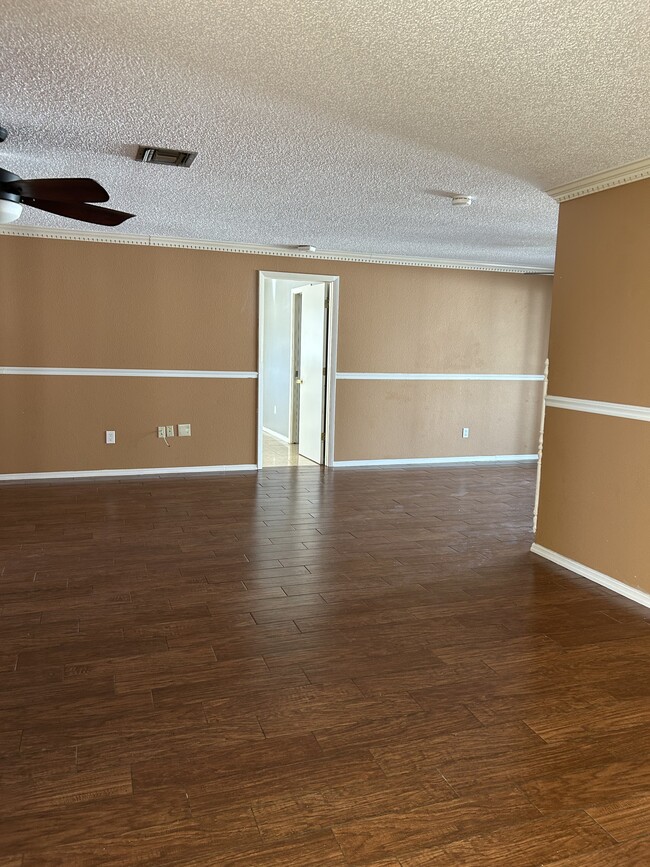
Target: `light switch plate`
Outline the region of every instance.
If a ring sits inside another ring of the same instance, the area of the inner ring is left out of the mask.
[[[174,425],[167,425],[166,428],[166,435],[168,438],[174,436]]]
[[[178,437],[186,437],[191,436],[191,424],[178,424]]]
[[[106,444],[115,444],[116,441],[115,436],[115,431],[110,430],[106,430],[105,433],[105,440]]]

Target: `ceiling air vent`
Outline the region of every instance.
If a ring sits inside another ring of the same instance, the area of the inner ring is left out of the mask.
[[[146,146],[140,146],[136,156],[136,160],[143,162],[176,166],[189,167],[197,156],[197,152],[161,148]]]

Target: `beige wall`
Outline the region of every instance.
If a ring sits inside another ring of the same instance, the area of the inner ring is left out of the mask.
[[[11,376],[0,376],[0,401],[3,419],[0,429],[0,473],[15,473],[128,468],[250,464],[256,461],[255,415],[257,394],[255,380],[64,376]],[[158,424],[190,422],[193,436],[171,439],[169,448],[155,435]],[[107,446],[103,440],[106,429],[116,430],[116,445]]]
[[[373,381],[341,380],[337,387],[336,452],[339,460],[397,459],[406,455],[411,458],[459,456],[537,454],[543,383],[515,381]],[[470,438],[461,438],[462,427],[470,427]]]
[[[650,321],[650,180],[644,180],[563,203],[560,208],[555,275],[553,289],[553,312],[549,353],[551,361],[549,377],[549,393],[562,396],[646,406],[650,405],[650,337],[648,325]]]
[[[650,503],[650,423],[549,407],[546,416],[541,496],[537,541],[550,549],[626,583],[650,591]]]
[[[548,348],[550,277],[498,273],[373,266],[366,266],[361,278],[341,285],[338,370],[351,372],[450,373],[498,373],[539,374],[543,371]]]
[[[551,327],[549,390],[550,395],[650,407],[650,246],[646,237],[650,220],[650,180],[643,180],[561,204]],[[544,443],[537,538],[537,543],[630,585],[650,591],[650,426],[649,422],[555,408],[547,411]]]
[[[255,371],[257,367],[257,287],[259,270],[340,275],[339,370],[352,372],[541,374],[546,353],[550,296],[550,277],[368,264],[9,236],[0,236],[0,365],[11,366]],[[256,383],[252,380],[177,379],[47,376],[0,376],[4,412],[0,432],[0,472],[238,464],[255,462]],[[339,381],[335,456],[337,460],[529,453],[536,451],[540,383]],[[175,439],[170,450],[153,435],[158,423],[192,423],[192,439]],[[103,445],[104,429],[117,430],[116,446]],[[461,440],[459,419],[473,430],[469,440]],[[366,422],[358,407],[367,407]]]
[[[257,300],[255,272],[240,257],[203,251],[0,236],[2,267],[2,306],[0,310],[0,363],[15,366],[237,370],[255,370],[257,365]]]

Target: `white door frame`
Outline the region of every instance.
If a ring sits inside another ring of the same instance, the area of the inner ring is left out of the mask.
[[[327,283],[329,288],[329,302],[327,356],[326,410],[325,419],[325,465],[330,467],[334,465],[336,379],[336,364],[338,333],[339,281],[337,275],[327,275],[283,272],[259,271],[258,290],[258,383],[257,428],[257,469],[263,468],[263,380],[262,373],[264,344],[264,291],[265,281],[270,279],[300,281],[307,283]]]

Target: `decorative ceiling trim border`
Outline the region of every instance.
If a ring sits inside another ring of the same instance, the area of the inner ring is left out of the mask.
[[[554,270],[540,267],[490,263],[460,260],[359,253],[340,251],[325,251],[305,252],[290,248],[190,239],[117,233],[103,233],[24,226],[13,227],[0,225],[0,235],[10,235],[59,240],[69,240],[211,251],[290,258],[306,260],[342,261],[347,262],[479,271],[545,275],[552,275]]]
[[[0,225],[0,235],[12,235],[57,240],[68,240],[146,246],[150,245],[151,239],[148,235],[102,233],[77,230],[67,230],[51,229],[40,227],[22,226]]]
[[[650,177],[650,156],[643,159],[623,166],[608,170],[546,190],[547,194],[560,203],[565,201],[595,193],[607,189],[645,179]]]

